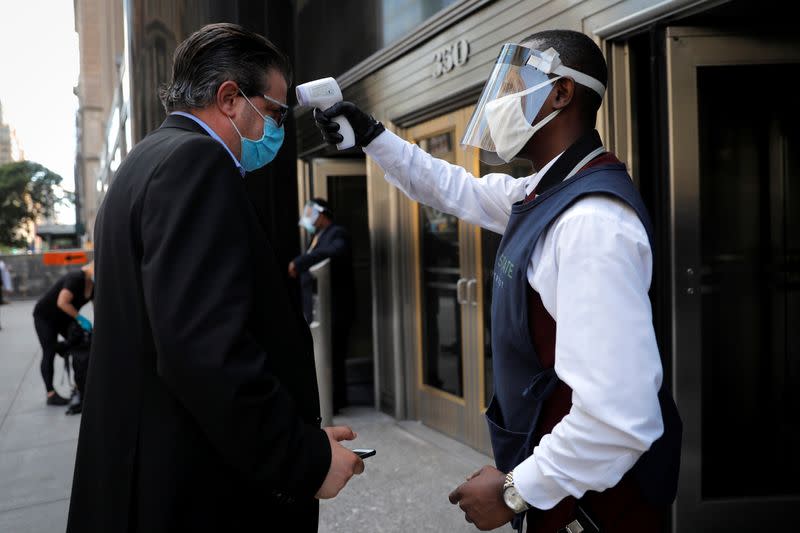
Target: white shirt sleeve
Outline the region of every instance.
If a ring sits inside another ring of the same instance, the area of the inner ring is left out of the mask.
[[[385,179],[412,199],[494,232],[502,234],[508,222],[513,204],[525,197],[526,179],[517,179],[505,174],[489,174],[478,179],[461,167],[436,158],[387,130],[374,139],[363,151],[377,162],[386,173]]]
[[[555,357],[555,370],[560,379],[572,388],[572,406],[570,411],[538,445],[532,455],[514,469],[515,484],[525,500],[539,509],[550,509],[569,494],[579,499],[587,490],[601,491],[614,486],[663,432],[663,423],[657,395],[662,381],[662,367],[652,324],[651,304],[648,295],[652,272],[652,257],[647,235],[635,212],[623,202],[605,197],[591,197],[579,202],[563,213],[539,242],[528,272],[531,285],[540,293],[544,306],[557,322]]]

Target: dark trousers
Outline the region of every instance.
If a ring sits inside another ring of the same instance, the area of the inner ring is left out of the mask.
[[[669,506],[665,505],[661,506],[653,505],[645,501],[640,489],[632,474],[628,472],[616,486],[599,493],[594,491],[588,491],[582,500],[581,505],[603,533],[662,533],[666,531],[665,524],[669,511]],[[575,519],[578,502],[571,496],[564,499],[551,509],[546,511],[534,510],[529,511],[527,517],[527,533],[556,533]]]
[[[35,327],[43,353],[40,367],[45,386],[48,393],[54,390],[53,384],[54,368],[54,361],[59,347],[58,334],[66,335],[65,328],[60,329],[49,321],[34,314],[34,323]]]
[[[70,353],[75,384],[76,389],[83,394],[85,389],[86,378],[88,371],[89,348],[82,348],[80,349],[71,349]]]

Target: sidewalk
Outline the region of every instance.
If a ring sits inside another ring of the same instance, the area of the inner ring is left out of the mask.
[[[0,436],[0,532],[19,533],[62,532],[65,528],[80,418],[65,415],[65,407],[46,407],[45,392],[39,368],[41,352],[33,326],[32,313],[34,301],[18,301],[0,307]],[[68,396],[69,387],[62,383],[63,369],[62,358],[56,357],[55,385],[60,394]],[[86,314],[90,316],[92,306],[86,306]]]
[[[376,456],[366,459],[366,471],[352,481],[336,499],[321,502],[319,533],[404,532],[476,532],[477,528],[465,522],[461,511],[447,502],[447,496],[468,474],[491,461],[488,457],[416,422],[400,421],[369,408],[350,408],[334,423],[350,425],[360,435],[351,447],[368,447],[377,449]],[[40,351],[31,318],[33,302],[16,302],[0,307],[0,471],[0,533],[45,533],[65,531],[80,416],[65,416],[65,407],[47,407],[44,403],[45,394],[39,371]],[[68,387],[62,382],[63,366],[57,356],[55,384],[62,395],[68,395]],[[91,318],[91,305],[81,310]],[[501,529],[510,533],[511,527]]]
[[[447,498],[449,493],[462,482],[468,474],[493,461],[488,457],[415,421],[400,421],[371,409],[347,409],[347,415],[335,418],[335,424],[349,424],[359,436],[350,447],[376,448],[377,454],[365,460],[365,473],[353,479],[336,499],[321,502],[319,533],[404,532],[478,532],[477,528],[466,522],[459,508],[450,504]],[[512,528],[507,526],[495,531],[512,532]]]

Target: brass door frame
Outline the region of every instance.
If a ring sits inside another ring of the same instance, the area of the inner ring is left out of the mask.
[[[673,511],[673,525],[675,531],[701,531],[741,527],[745,524],[762,524],[765,531],[790,519],[785,510],[800,503],[797,497],[778,497],[702,500],[702,417],[700,407],[702,399],[701,367],[702,333],[697,326],[701,320],[699,267],[701,260],[699,233],[700,221],[700,183],[697,69],[704,66],[792,63],[800,62],[800,52],[791,43],[701,28],[674,27],[667,29],[666,40],[669,131],[670,205],[670,243],[672,255],[671,271],[673,288],[673,391],[684,423],[682,464],[678,495]]]
[[[411,206],[411,224],[414,272],[415,342],[416,349],[414,379],[416,418],[484,452],[488,452],[489,447],[488,434],[483,415],[485,408],[483,400],[483,320],[480,254],[480,228],[459,220],[459,259],[460,277],[468,281],[467,290],[467,303],[460,306],[461,319],[463,399],[423,383],[423,338],[421,250],[419,219],[419,203],[409,202]],[[471,115],[472,107],[467,107],[404,130],[401,134],[411,142],[453,130],[455,163],[473,173],[479,170],[477,157],[467,153],[457,144]]]
[[[483,327],[486,313],[491,313],[491,309],[486,309],[483,304],[485,291],[482,255],[483,255],[481,232],[482,228],[475,226],[471,226],[474,255],[474,271],[473,278],[477,280],[474,313],[474,331],[473,340],[475,348],[475,360],[477,367],[477,407],[472,409],[478,416],[472,436],[471,444],[479,450],[488,455],[492,455],[491,443],[485,418],[485,413],[488,405],[485,399],[484,391],[487,385],[485,371],[485,339]],[[474,150],[469,153],[468,164],[467,168],[476,178],[480,178],[480,166],[479,153]],[[465,125],[473,113],[474,105],[460,111],[464,114]]]
[[[311,177],[313,184],[314,196],[327,198],[328,194],[328,178],[331,176],[366,176],[366,161],[363,159],[344,159],[322,158],[311,159]]]
[[[328,177],[333,176],[367,176],[367,169],[366,160],[350,159],[316,158],[309,161],[297,159],[298,205],[298,213],[302,214],[305,204],[313,197],[322,197],[328,199]],[[300,245],[303,250],[309,238],[305,229],[300,227]]]

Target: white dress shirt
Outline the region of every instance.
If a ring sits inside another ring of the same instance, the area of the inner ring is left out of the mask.
[[[540,509],[550,509],[569,494],[579,499],[587,490],[601,491],[614,486],[663,432],[663,423],[657,395],[662,381],[662,366],[654,334],[648,291],[652,274],[652,256],[647,234],[635,211],[623,201],[599,195],[583,198],[563,212],[539,239],[527,270],[527,280],[541,298],[543,305],[556,322],[555,373],[573,390],[571,411],[541,441],[531,456],[514,469],[515,485],[525,501]],[[514,205],[535,187],[544,171],[519,180],[497,172],[478,179],[461,167],[437,159],[386,130],[363,150],[386,171],[386,179],[410,198],[502,235]],[[555,159],[541,170],[546,171]]]

